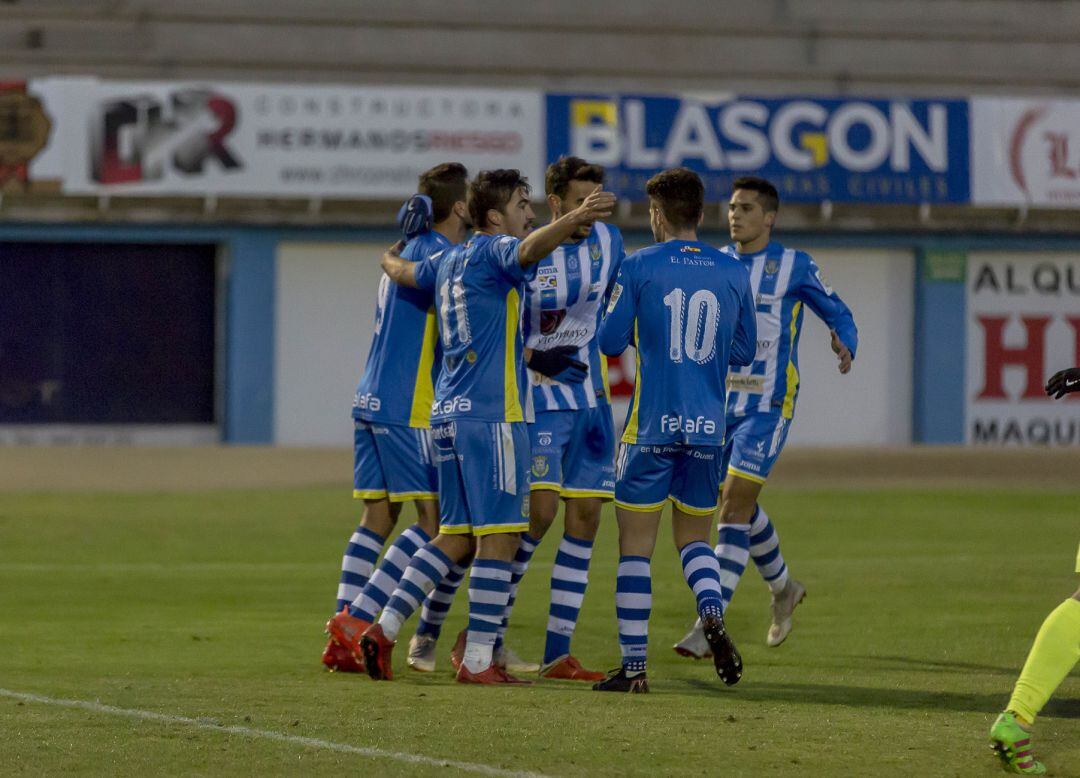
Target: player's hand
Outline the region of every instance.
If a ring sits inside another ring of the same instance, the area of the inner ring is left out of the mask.
[[[1066,394],[1076,392],[1080,392],[1080,368],[1070,368],[1055,373],[1047,382],[1045,389],[1046,393],[1055,399],[1060,399]]]
[[[397,222],[402,231],[403,239],[407,241],[431,229],[433,218],[433,206],[430,197],[417,194],[412,196],[402,205],[397,215]]]
[[[396,257],[400,257],[403,250],[406,244],[406,240],[399,240],[388,249],[387,254]]]
[[[598,220],[609,217],[613,212],[616,199],[615,194],[603,190],[603,185],[598,185],[589,195],[578,208],[573,211],[576,221],[581,224],[590,224]]]
[[[852,364],[852,356],[850,350],[843,343],[838,336],[835,330],[831,330],[831,348],[838,357],[839,361],[838,369],[841,374],[846,374],[850,372]]]
[[[533,350],[527,362],[529,368],[550,378],[561,383],[582,383],[587,375],[588,365],[575,358],[579,350],[576,346],[564,346],[544,351]]]

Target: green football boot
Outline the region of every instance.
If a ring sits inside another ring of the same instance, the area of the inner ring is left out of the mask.
[[[990,737],[990,746],[1001,761],[1004,770],[1011,773],[1031,775],[1042,775],[1046,773],[1046,766],[1037,760],[1031,747],[1031,734],[1021,726],[1012,712],[1002,712],[991,728]]]

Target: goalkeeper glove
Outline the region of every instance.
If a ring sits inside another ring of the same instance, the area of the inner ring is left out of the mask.
[[[430,230],[432,225],[433,209],[431,198],[425,195],[416,194],[410,197],[402,206],[397,215],[397,224],[401,229],[403,237],[407,241]]]
[[[1070,368],[1058,372],[1051,377],[1048,381],[1045,388],[1046,393],[1056,399],[1060,399],[1066,394],[1080,391],[1080,368]]]
[[[587,375],[588,365],[575,358],[579,347],[571,346],[563,346],[545,351],[533,351],[527,365],[531,369],[561,383],[582,383]]]

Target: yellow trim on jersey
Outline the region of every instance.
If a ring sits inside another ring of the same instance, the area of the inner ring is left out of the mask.
[[[561,492],[562,488],[561,484],[553,482],[546,482],[534,481],[530,483],[530,491],[536,491],[547,490]]]
[[[432,379],[432,371],[438,334],[434,307],[429,309],[426,315],[423,338],[421,346],[420,357],[413,389],[413,397],[408,426],[414,428],[430,428],[431,409],[434,399],[434,389]]]
[[[782,409],[782,417],[788,419],[793,418],[795,394],[799,384],[799,374],[795,364],[795,341],[797,334],[797,327],[798,317],[802,304],[800,300],[793,305],[791,312],[789,355],[787,370],[787,387]]]
[[[636,444],[638,429],[638,417],[642,388],[640,352],[637,347],[638,341],[638,322],[635,317],[634,328],[635,358],[636,365],[634,395],[632,409],[621,439],[623,443]]]
[[[486,526],[472,529],[472,534],[479,537],[495,534],[506,534],[524,532],[529,529],[529,523],[526,522],[518,524]]]
[[[387,490],[357,490],[353,489],[353,499],[359,499],[370,500],[385,499],[389,496]]]
[[[760,484],[766,484],[766,479],[760,476],[741,471],[733,467],[729,466],[728,470],[728,474],[738,477]]]
[[[411,500],[438,500],[438,494],[434,492],[415,492],[395,493],[391,492],[389,495],[389,501],[393,503],[405,502]]]
[[[583,489],[561,489],[561,497],[565,499],[594,498],[599,498],[606,501],[611,501],[614,497],[614,491],[587,490]]]
[[[611,398],[611,393],[608,372],[608,364],[606,355],[600,354],[599,358],[602,382],[606,399],[607,399],[610,404]]]
[[[669,495],[669,499],[678,510],[689,515],[698,516],[709,516],[717,510],[717,504],[710,508],[702,508],[689,506],[673,497]]]
[[[518,340],[518,326],[520,315],[520,299],[516,289],[511,289],[506,296],[504,370],[504,416],[506,422],[517,422],[524,421],[521,402],[518,391],[518,364],[516,347]]]
[[[615,499],[615,507],[622,508],[633,512],[648,513],[662,510],[666,504],[667,500],[651,505],[629,504]]]

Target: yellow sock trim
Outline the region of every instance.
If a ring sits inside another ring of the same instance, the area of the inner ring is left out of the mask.
[[[1080,659],[1080,601],[1070,598],[1053,610],[1043,623],[1037,635],[1007,708],[1013,711],[1026,722],[1033,723],[1037,715],[1060,684]]]

